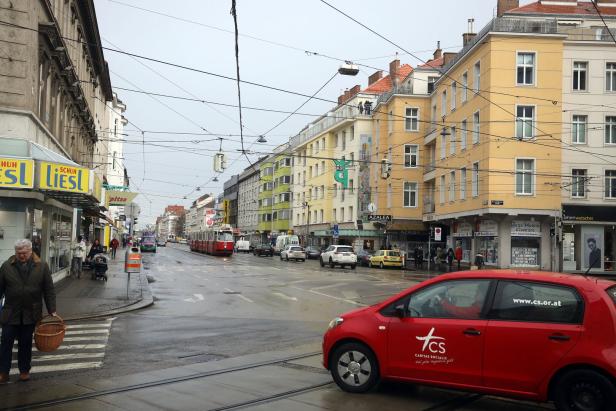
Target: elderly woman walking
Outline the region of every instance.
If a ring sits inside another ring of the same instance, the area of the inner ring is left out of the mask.
[[[26,239],[15,242],[15,254],[0,266],[0,301],[4,297],[5,301],[0,313],[0,323],[2,327],[2,334],[0,344],[0,384],[7,383],[9,379],[14,341],[18,339],[18,367],[20,372],[19,380],[24,382],[30,380],[33,335],[36,323],[42,318],[42,304],[43,298],[49,314],[56,316],[56,295],[49,267],[46,262],[42,261],[32,250],[32,243]]]

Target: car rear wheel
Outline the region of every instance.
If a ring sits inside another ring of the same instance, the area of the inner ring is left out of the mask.
[[[563,375],[556,383],[554,395],[555,404],[558,410],[569,411],[609,411],[616,402],[616,388],[612,382],[603,375],[592,370],[574,370]]]
[[[342,345],[336,349],[331,357],[330,371],[335,382],[341,389],[348,392],[357,393],[367,392],[377,384],[379,379],[378,365],[375,357],[371,350],[361,343],[348,343]]]

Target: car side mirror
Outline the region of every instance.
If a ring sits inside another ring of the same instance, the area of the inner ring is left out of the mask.
[[[394,308],[395,316],[402,319],[403,318],[404,318],[406,313],[404,312],[406,311],[403,304],[399,304],[401,305],[398,305]]]

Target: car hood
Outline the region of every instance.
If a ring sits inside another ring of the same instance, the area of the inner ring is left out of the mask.
[[[358,316],[371,309],[373,307],[364,307],[356,309],[345,313],[339,316],[345,319],[350,319]]]

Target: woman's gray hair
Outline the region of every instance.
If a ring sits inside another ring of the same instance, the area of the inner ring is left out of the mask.
[[[28,249],[32,249],[32,243],[30,240],[26,239],[19,239],[21,240],[17,240],[14,245],[15,250],[20,249],[26,248]]]

